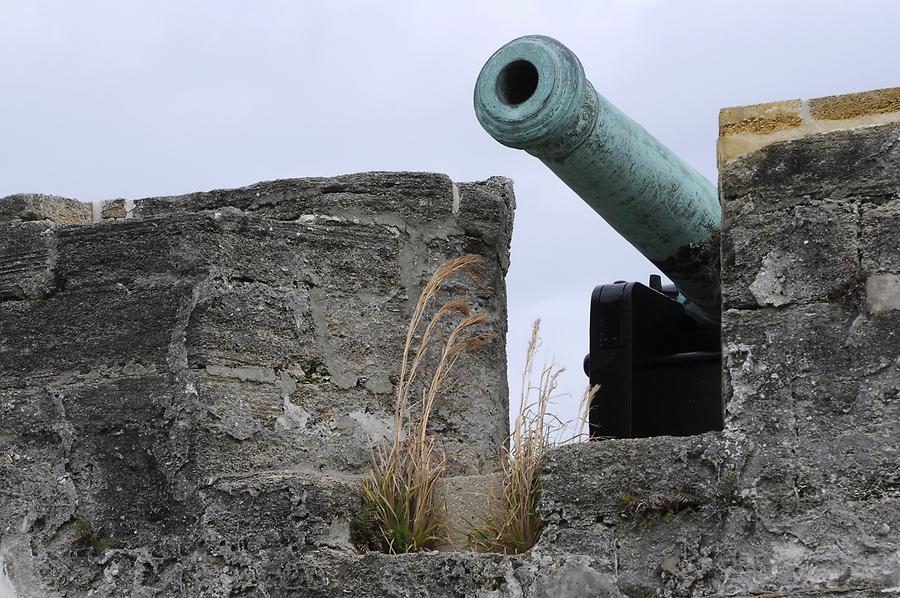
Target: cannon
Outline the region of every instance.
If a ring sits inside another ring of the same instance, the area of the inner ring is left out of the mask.
[[[560,42],[546,36],[530,35],[508,42],[488,59],[478,77],[474,92],[475,113],[482,127],[501,144],[528,152],[540,160],[675,284],[663,285],[659,276],[652,276],[648,285],[622,281],[597,286],[592,293],[589,353],[583,365],[591,383],[601,386],[590,408],[591,437],[632,437],[693,434],[722,428],[719,324],[721,311],[718,254],[721,211],[715,186],[594,90],[578,58]]]

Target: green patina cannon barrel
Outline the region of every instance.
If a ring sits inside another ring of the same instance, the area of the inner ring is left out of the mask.
[[[474,101],[477,118],[486,131],[503,145],[527,151],[542,161],[604,219],[673,281],[684,298],[686,311],[701,323],[716,324],[720,318],[718,243],[721,216],[716,187],[598,93],[585,76],[580,60],[566,47],[552,38],[532,35],[519,38],[501,47],[484,65],[475,86]]]

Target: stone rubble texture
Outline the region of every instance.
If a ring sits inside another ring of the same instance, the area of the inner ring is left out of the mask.
[[[441,174],[373,173],[324,179],[287,180],[179,197],[107,202],[101,209],[62,198],[22,194],[0,200],[0,556],[22,596],[69,595],[226,595],[252,589],[267,595],[293,584],[288,571],[309,547],[349,554],[349,518],[359,510],[359,477],[369,460],[373,444],[393,429],[393,394],[408,320],[421,288],[440,261],[470,252],[485,257],[480,275],[453,278],[439,299],[464,296],[477,312],[488,313],[495,342],[460,361],[466,368],[437,409],[433,427],[450,456],[451,475],[495,470],[507,430],[505,277],[514,203],[510,181],[499,178],[457,185]],[[73,546],[79,520],[88,522],[99,538],[112,538],[113,546],[99,555]]]
[[[521,557],[454,551],[395,556],[355,553],[348,540],[360,475],[373,436],[384,432],[405,318],[429,270],[445,257],[474,251],[487,257],[487,285],[454,288],[490,314],[502,340],[512,205],[511,185],[504,179],[455,186],[442,175],[379,174],[265,183],[241,189],[104,205],[99,225],[61,225],[46,219],[5,217],[0,292],[0,555],[22,596],[296,596],[558,598],[570,596],[830,596],[870,598],[900,594],[900,122],[847,123],[845,128],[758,143],[721,163],[724,431],[683,438],[662,437],[568,445],[551,450],[544,463],[540,512],[547,526],[537,546]],[[463,513],[484,495],[506,427],[505,359],[502,341],[466,364],[467,389],[450,397],[438,430],[459,456],[447,488]],[[85,517],[117,541],[102,553],[72,546],[77,517]],[[740,111],[741,122],[794,108],[787,102]]]

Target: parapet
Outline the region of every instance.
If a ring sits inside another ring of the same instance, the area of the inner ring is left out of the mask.
[[[804,101],[791,101],[722,110],[719,146],[719,193],[723,214],[721,261],[724,431],[689,437],[607,441],[556,449],[547,460],[541,510],[550,525],[539,545],[544,551],[592,555],[594,570],[615,579],[618,589],[629,595],[683,596],[820,595],[877,596],[900,587],[898,485],[900,474],[900,216],[900,89]]]
[[[746,154],[752,153],[770,144],[799,139],[818,134],[893,123],[900,121],[900,87],[819,98],[809,100],[797,99],[721,109],[719,121],[718,162],[720,170],[731,161]]]
[[[499,448],[508,436],[505,283],[514,204],[511,182],[501,178],[457,185],[444,175],[420,173],[371,173],[331,178],[284,180],[182,196],[85,204],[57,197],[21,195],[0,199],[0,555],[17,586],[42,596],[64,588],[55,581],[79,573],[64,585],[70,592],[106,595],[128,593],[117,581],[105,585],[88,563],[97,555],[75,555],[70,538],[86,527],[114,542],[106,557],[137,572],[151,561],[155,573],[130,587],[173,587],[163,562],[178,562],[202,543],[208,567],[235,566],[236,555],[290,545],[348,547],[348,522],[359,506],[359,475],[370,460],[372,446],[392,431],[394,393],[408,321],[423,285],[440,262],[470,252],[484,257],[484,269],[477,277],[453,279],[441,298],[463,296],[477,312],[488,314],[496,341],[460,361],[466,366],[431,418],[449,457],[451,474],[472,474],[499,468]]]

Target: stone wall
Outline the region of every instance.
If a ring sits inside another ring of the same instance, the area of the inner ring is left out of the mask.
[[[324,545],[348,550],[348,520],[358,509],[358,480],[376,442],[393,427],[393,395],[407,323],[421,287],[442,260],[469,252],[485,257],[480,276],[455,278],[441,297],[461,296],[490,318],[496,342],[459,361],[464,370],[437,408],[433,422],[450,457],[451,475],[495,470],[508,427],[505,284],[513,206],[511,183],[503,178],[457,185],[441,174],[374,173],[333,178],[275,181],[238,189],[90,206],[61,198],[23,194],[0,200],[0,556],[23,596],[68,595],[153,595],[153,587],[178,596],[249,587],[264,588],[284,560],[267,563],[268,550]],[[102,555],[91,547],[84,535],[112,544]],[[243,563],[256,572],[229,573]]]
[[[882,590],[900,591],[900,246],[900,89],[809,101],[795,101],[723,110],[720,144],[720,194],[723,210],[722,252],[724,432],[692,437],[610,441],[559,449],[547,461],[542,510],[551,527],[540,542],[544,550],[591,555],[591,568],[615,578],[618,589],[630,595],[883,595]]]

